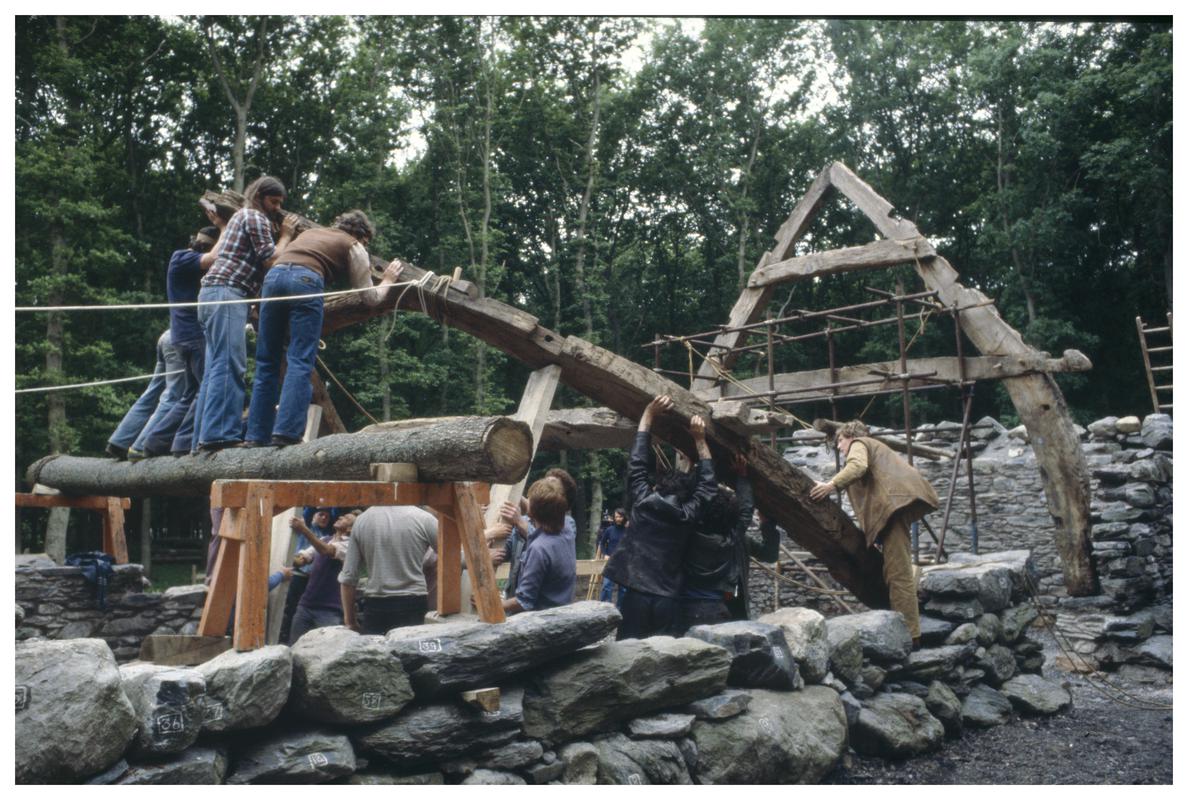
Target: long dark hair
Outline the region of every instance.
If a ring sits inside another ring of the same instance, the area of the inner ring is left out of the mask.
[[[247,206],[264,212],[263,198],[271,196],[279,196],[284,199],[287,195],[286,187],[279,179],[271,176],[266,175],[260,177],[251,183],[245,192],[245,199]]]

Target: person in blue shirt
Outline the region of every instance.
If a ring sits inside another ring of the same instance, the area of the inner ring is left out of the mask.
[[[574,598],[576,574],[575,543],[573,534],[569,536],[564,531],[569,506],[566,492],[561,481],[551,476],[533,483],[527,494],[531,524],[528,538],[522,555],[516,591],[513,597],[504,601],[504,610],[508,614],[551,608],[571,603]]]
[[[184,455],[192,450],[195,415],[195,403],[204,372],[205,341],[194,305],[170,308],[171,343],[184,369],[181,396],[165,414],[151,422],[146,431],[140,453],[147,458],[169,454]],[[225,224],[217,214],[208,211],[208,217],[219,225],[202,228],[192,239],[189,248],[175,251],[169,260],[166,279],[167,295],[169,303],[188,303],[197,301],[200,280],[204,271],[201,257],[211,249],[219,238],[221,227]]]
[[[602,529],[597,540],[597,549],[606,558],[610,557],[614,552],[627,526],[627,517],[623,508],[617,508],[613,513],[612,521]],[[605,602],[614,602],[614,593],[616,589],[616,584],[604,577],[599,600]]]
[[[299,552],[307,546],[307,541],[301,534],[301,527],[305,527],[321,540],[328,541],[333,535],[333,524],[338,515],[336,509],[321,507],[305,507],[302,518],[292,518],[290,522],[291,529],[300,534],[294,537],[294,551],[290,557],[297,556]],[[284,609],[279,642],[283,644],[289,644],[289,635],[293,617],[303,593],[307,586],[313,562],[299,564],[295,563],[292,578],[287,591]]]

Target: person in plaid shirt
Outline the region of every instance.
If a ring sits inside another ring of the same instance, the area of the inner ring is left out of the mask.
[[[198,300],[202,303],[258,297],[265,270],[275,261],[275,253],[292,239],[292,224],[288,216],[281,226],[280,239],[274,244],[272,219],[281,215],[287,189],[277,178],[264,176],[251,183],[245,193],[246,205],[231,217],[215,247],[202,257],[202,267],[210,267],[202,280]],[[245,332],[248,315],[248,303],[230,303],[221,305],[199,305],[198,315],[206,343],[204,377],[196,402],[194,446],[201,450],[212,451],[239,444],[243,437],[242,415],[244,406],[247,359]]]

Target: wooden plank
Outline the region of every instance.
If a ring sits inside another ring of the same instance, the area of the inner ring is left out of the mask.
[[[435,484],[423,483],[401,484],[367,481],[268,481],[277,505],[282,506],[425,505],[450,505],[454,501],[449,484]],[[211,507],[242,507],[246,503],[248,487],[259,482],[247,480],[220,480],[213,483],[211,489]]]
[[[755,288],[841,273],[878,269],[935,257],[936,252],[930,242],[922,237],[908,240],[880,240],[861,246],[822,251],[788,259],[759,267],[752,274],[748,282],[749,288]]]
[[[525,422],[530,428],[533,444],[533,455],[536,452],[561,374],[561,368],[556,365],[550,365],[533,371],[527,380],[518,409],[513,418]],[[491,489],[492,502],[488,506],[484,521],[489,527],[499,521],[500,507],[505,502],[517,503],[520,499],[527,481],[528,475],[514,484],[494,484]]]
[[[1081,372],[1091,369],[1091,362],[1080,351],[1068,350],[1060,359],[1048,358],[1041,354],[965,357],[961,371],[956,357],[950,356],[907,359],[907,374],[932,374],[932,379],[910,379],[910,388],[925,386],[937,381],[990,380],[1042,372]],[[883,379],[872,373],[900,374],[900,364],[897,359],[849,366],[838,367],[834,381],[830,369],[776,374],[773,382],[775,391],[798,393],[780,397],[779,403],[813,402],[829,398],[901,390],[902,381],[894,379]],[[769,380],[767,376],[739,380],[734,384],[724,387],[723,398],[769,391]],[[851,386],[818,389],[833,383],[845,383],[870,379],[877,382]],[[705,390],[697,393],[708,400],[719,390]],[[766,402],[762,397],[750,401],[756,404]]]
[[[710,403],[712,421],[726,426],[745,436],[760,434],[794,426],[794,418],[791,414],[778,410],[751,407],[750,402],[735,400],[718,400]]]
[[[462,609],[461,596],[461,576],[462,568],[460,534],[456,521],[453,516],[444,513],[436,507],[431,508],[438,518],[437,600],[436,607],[437,613],[441,616],[459,613]]]
[[[233,642],[234,648],[239,651],[253,650],[266,645],[266,617],[269,556],[274,499],[272,490],[268,483],[254,483],[249,486],[247,500],[240,519],[240,526],[244,537],[240,553]]]
[[[827,190],[831,188],[831,169],[830,165],[820,172],[806,193],[800,198],[789,216],[779,229],[775,238],[775,247],[763,255],[757,264],[758,269],[789,258],[797,241],[801,239],[825,198]],[[734,348],[738,346],[742,337],[742,333],[729,331],[716,337],[715,343],[721,346],[711,350],[708,359],[701,363],[691,388],[707,388],[713,385],[718,377],[715,365],[711,364],[712,357],[725,370],[730,370],[737,360],[737,354],[721,348]],[[745,287],[729,315],[728,327],[737,327],[759,321],[772,297],[773,286],[756,287]]]
[[[466,704],[485,712],[495,712],[499,710],[501,696],[499,686],[465,691],[460,694],[460,699]]]
[[[391,483],[418,483],[417,465],[409,462],[390,463],[374,464],[369,465],[373,480]]]
[[[197,632],[202,637],[225,637],[232,608],[236,599],[236,587],[238,579],[241,542],[220,536],[221,539],[206,599]],[[225,511],[224,525],[237,525],[236,517],[241,513],[238,509]]]
[[[195,666],[203,663],[231,648],[231,640],[225,636],[161,635],[149,635],[143,640],[138,656],[139,660],[165,666]]]
[[[63,507],[102,511],[107,511],[109,507],[109,500],[117,501],[122,510],[130,510],[130,501],[129,497],[111,498],[104,496],[77,496],[61,494],[44,494],[15,492],[16,507],[31,507],[48,508]]]
[[[876,192],[845,165],[837,161],[830,164],[830,178],[832,185],[853,203],[874,225],[883,236],[890,239],[905,239],[912,240],[920,238],[917,228],[910,222],[898,216],[893,206]]]
[[[125,521],[124,512],[120,498],[109,497],[103,523],[104,527],[105,552],[110,553],[114,558],[116,564],[127,564],[129,560],[125,532]]]
[[[472,589],[471,595],[476,607],[481,621],[495,623],[506,621],[502,605],[484,535],[484,524],[479,503],[472,487],[468,484],[455,484],[455,517]]]
[[[603,572],[608,560],[609,559],[584,559],[576,561],[576,574],[577,578],[592,577],[602,577]]]

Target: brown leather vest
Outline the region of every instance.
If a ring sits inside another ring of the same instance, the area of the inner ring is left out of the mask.
[[[917,470],[886,445],[870,437],[854,439],[852,446],[861,445],[867,449],[869,460],[868,470],[862,477],[847,487],[849,498],[866,537],[867,545],[871,547],[895,514],[901,512],[907,522],[918,519],[939,507],[939,499],[934,489]]]

